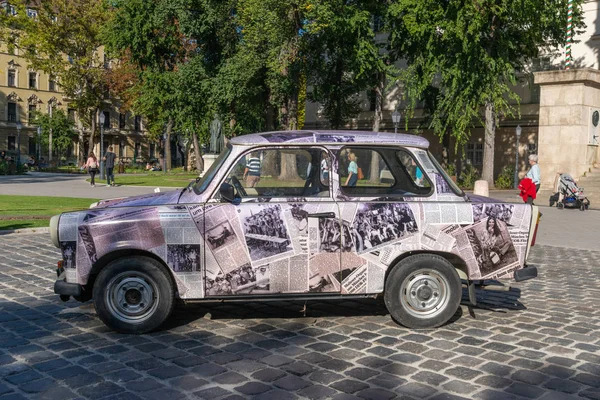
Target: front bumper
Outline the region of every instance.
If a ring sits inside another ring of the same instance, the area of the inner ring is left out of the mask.
[[[518,282],[536,278],[538,274],[537,270],[538,269],[534,266],[525,265],[525,267],[514,272],[514,280]]]
[[[80,285],[75,283],[70,283],[66,281],[66,274],[63,267],[59,266],[56,271],[58,278],[54,284],[54,293],[58,294],[62,297],[63,296],[69,297],[70,296],[82,296],[82,289]]]

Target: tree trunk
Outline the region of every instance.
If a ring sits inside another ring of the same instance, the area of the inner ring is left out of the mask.
[[[279,169],[278,157],[279,152],[275,151],[265,151],[261,166],[261,176],[269,176],[273,177],[278,175]]]
[[[52,161],[53,155],[52,147],[53,145],[53,136],[52,128],[50,128],[49,131],[49,158],[48,162],[50,163]],[[49,113],[50,119],[52,119],[53,113],[53,109],[52,105],[49,105]],[[78,144],[80,144],[78,154],[78,164],[80,164],[80,158],[82,150],[81,149],[81,142]]]
[[[178,140],[178,142],[177,149],[181,157],[182,161],[182,170],[185,172],[187,172],[187,151],[186,147],[181,145]]]
[[[192,130],[192,134],[195,158],[197,171],[199,176],[204,170],[204,163],[201,155],[199,142],[198,139],[197,132],[194,130]]]
[[[291,154],[287,153],[281,153],[281,168],[279,178],[281,180],[295,180],[299,179],[297,171],[296,154],[294,153]]]
[[[496,117],[493,103],[487,102],[485,106],[485,136],[483,160],[482,179],[487,181],[490,187],[493,187],[494,167],[494,149],[495,139]]]
[[[267,131],[271,131],[275,130],[275,110],[271,103],[271,99],[272,95],[270,89],[266,97],[265,95],[266,124],[266,129]]]
[[[78,154],[78,165],[81,166],[81,164],[87,160],[87,158],[85,152],[85,137],[84,133],[83,128],[82,129],[78,131],[78,140],[79,146],[78,144],[79,149]],[[60,162],[60,154],[58,158]]]
[[[168,122],[166,128],[165,137],[166,135],[165,144],[165,160],[164,162],[165,166],[165,170],[167,171],[171,170],[171,144],[170,146],[172,128],[173,126],[173,121],[171,117],[169,117]]]
[[[382,113],[385,80],[385,73],[379,73],[378,80],[375,90],[375,110],[373,118],[372,129],[373,132],[379,132],[382,115]],[[369,182],[373,184],[378,184],[380,181],[380,170],[379,166],[380,162],[380,157],[378,153],[372,151]]]
[[[91,116],[91,127],[89,136],[88,141],[89,144],[89,148],[88,152],[94,151],[94,146],[95,134],[97,125],[96,122],[98,117],[99,109],[94,109],[94,110],[90,112]],[[99,158],[103,156],[104,155],[100,153]],[[102,149],[102,142],[100,145],[100,149]],[[104,148],[104,152],[108,151]],[[84,160],[86,159],[85,157]]]
[[[290,130],[296,130],[298,125],[298,83],[299,85],[298,79],[295,79],[295,87],[292,91],[289,101],[288,128]]]

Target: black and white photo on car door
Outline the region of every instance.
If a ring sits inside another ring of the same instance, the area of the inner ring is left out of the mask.
[[[292,250],[290,237],[283,219],[282,210],[280,205],[260,205],[256,208],[245,209],[250,213],[242,218],[242,224],[244,228],[246,243],[252,260],[255,261],[271,257],[275,255],[287,252]]]
[[[417,223],[414,215],[409,206],[405,203],[364,203],[359,206],[352,228],[352,233],[355,249],[358,253],[362,253],[395,240],[408,236],[418,231]]]
[[[195,272],[200,270],[200,244],[167,244],[167,263],[174,272]]]

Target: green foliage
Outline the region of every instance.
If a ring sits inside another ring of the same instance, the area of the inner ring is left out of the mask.
[[[34,124],[42,127],[42,139],[41,144],[44,148],[48,147],[50,131],[52,131],[52,148],[60,154],[64,153],[69,147],[77,136],[75,130],[74,123],[62,109],[58,109],[53,112],[52,117],[48,114],[36,113]]]
[[[470,164],[467,164],[463,170],[458,181],[458,183],[461,188],[469,190],[474,188],[475,182],[480,178],[480,173],[478,169],[474,167]]]
[[[509,189],[513,188],[514,182],[514,166],[507,165],[503,167],[498,177],[495,182],[495,188],[500,189]]]

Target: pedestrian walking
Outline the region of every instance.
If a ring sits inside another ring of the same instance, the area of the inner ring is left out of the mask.
[[[255,187],[260,180],[261,167],[261,163],[259,153],[252,153],[250,157],[247,162],[243,177],[246,181],[246,187]]]
[[[87,170],[90,175],[91,179],[90,184],[91,186],[95,187],[95,176],[99,171],[98,165],[98,161],[96,157],[93,152],[90,152],[87,160],[85,164],[84,163],[84,168],[87,169]]]
[[[103,159],[105,161],[106,177],[108,186],[115,186],[114,174],[114,170],[116,155],[113,151],[113,146],[109,146],[107,151]]]
[[[353,153],[349,153],[348,158],[350,162],[348,168],[348,176],[345,183],[345,186],[356,186],[358,179],[359,171],[358,173],[359,168],[357,163],[356,161],[357,159],[355,154]]]
[[[525,176],[532,181],[535,186],[536,193],[539,192],[541,175],[540,174],[540,168],[538,164],[538,156],[534,154],[530,154],[528,158],[529,163],[531,167]],[[528,203],[532,204],[533,200],[532,198]]]

